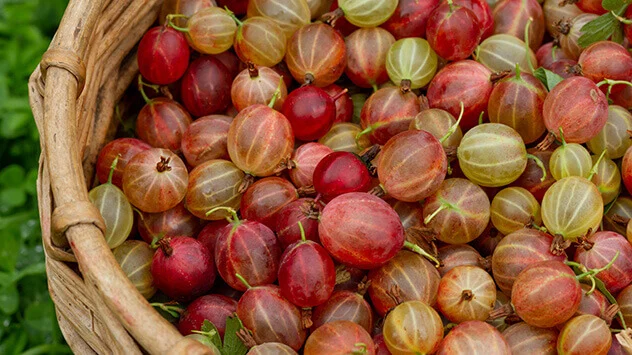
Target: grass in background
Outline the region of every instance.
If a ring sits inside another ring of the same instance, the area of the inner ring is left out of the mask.
[[[57,323],[53,304],[48,293],[40,228],[38,216],[35,184],[40,150],[38,133],[29,106],[27,85],[28,77],[38,64],[56,30],[68,0],[0,0],[0,355],[70,353],[69,349],[65,344]]]

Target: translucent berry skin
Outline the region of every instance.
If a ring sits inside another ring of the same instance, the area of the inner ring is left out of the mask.
[[[341,320],[325,324],[314,331],[309,337],[306,342],[304,350],[304,355],[319,355],[323,354],[334,355],[343,355],[347,354],[360,353],[368,355],[375,355],[375,346],[369,333],[359,325],[349,321]]]
[[[296,31],[301,28],[310,23],[311,16],[309,8],[306,1],[301,1],[279,2],[271,0],[253,0],[248,1],[247,12],[247,18],[252,18],[261,16],[272,20],[282,29],[288,41]]]
[[[450,61],[456,61],[465,59],[472,55],[481,38],[482,32],[478,19],[474,12],[465,7],[445,2],[443,2],[432,12],[428,20],[426,32],[429,43],[439,56]]]
[[[382,265],[390,260],[402,247],[404,243],[404,230],[397,214],[387,203],[375,196],[360,192],[350,192],[335,198],[326,205],[322,212],[319,227],[319,235],[322,244],[335,259],[347,265],[363,269],[371,269]]]
[[[536,56],[538,64],[546,69],[551,70],[551,66],[554,62],[565,59],[570,59],[559,46],[554,46],[554,42],[549,42],[542,45],[536,52]],[[547,3],[553,1],[551,0],[547,0]],[[555,3],[554,7],[557,7],[557,3]]]
[[[542,42],[546,28],[542,6],[535,0],[506,0],[499,3],[493,10],[495,34],[508,34],[516,37],[523,41],[525,40],[525,29],[527,22],[531,19],[531,23],[529,27],[529,45],[533,51],[537,50]]]
[[[300,88],[293,90],[287,97],[281,111],[286,118],[290,121],[295,138],[304,141],[312,141],[320,138],[329,131],[336,117],[336,108],[335,103],[329,95],[322,89],[311,85],[307,85]]]
[[[254,221],[260,222],[272,229],[276,224],[276,215],[284,206],[298,198],[298,194],[296,189],[288,180],[278,177],[267,177],[256,182],[245,191],[241,201],[241,206],[240,210],[243,218]]]
[[[280,92],[276,100],[273,109],[280,110],[287,96],[287,88],[278,73],[272,69],[265,67],[255,67],[253,66],[241,71],[233,81],[231,88],[231,97],[233,105],[238,112],[253,104],[260,104],[267,105],[272,98],[278,86],[280,85]]]
[[[441,267],[437,268],[442,277],[450,270],[458,266],[480,266],[480,262],[481,254],[474,248],[467,244],[455,244],[451,245],[446,245],[438,249],[438,259],[441,260]]]
[[[173,100],[166,98],[157,98],[152,100],[143,107],[139,113],[136,122],[136,135],[141,139],[154,147],[168,149],[173,150],[176,154],[180,153],[182,137],[184,133],[192,122],[190,115],[180,104]]]
[[[278,273],[279,285],[283,296],[294,304],[302,308],[318,306],[328,300],[331,296],[333,292],[336,280],[336,271],[333,261],[324,248],[320,245],[312,241],[301,241],[296,242],[288,247],[284,252],[281,258]]]
[[[142,76],[154,84],[163,85],[174,83],[183,76],[189,64],[190,51],[186,38],[182,33],[170,27],[162,26],[158,26],[147,31],[141,40],[138,47],[138,63],[140,72]]]
[[[239,208],[242,195],[239,191],[240,186],[243,182],[244,178],[244,173],[229,161],[218,159],[208,161],[198,166],[191,171],[185,202],[187,209],[193,214],[199,218],[207,220],[223,220],[228,215],[226,211],[217,211],[207,216],[206,213],[212,209],[219,206],[229,207],[235,209]]]
[[[275,285],[268,285],[266,286],[252,287],[245,292],[240,299],[237,306],[237,315],[243,323],[245,328],[249,329],[253,333],[253,337],[258,344],[269,342],[280,342],[288,346],[297,351],[302,347],[306,337],[306,332],[301,323],[301,313],[299,309],[283,297],[279,287]]]
[[[576,4],[578,8],[587,13],[591,13],[595,14],[600,15],[604,14],[608,12],[607,10],[603,8],[602,3],[597,0],[579,0]]]
[[[197,237],[198,241],[205,245],[212,255],[214,255],[216,241],[223,229],[228,223],[226,220],[220,220],[218,221],[212,221],[206,224],[198,234]]]
[[[438,72],[429,85],[427,95],[430,107],[443,109],[451,113],[454,117],[458,117],[460,112],[460,102],[464,103],[464,113],[460,125],[463,130],[467,130],[475,126],[478,122],[479,117],[482,111],[486,111],[489,98],[493,88],[491,81],[490,82],[491,71],[481,64],[470,60],[464,60],[449,64]]]
[[[356,140],[357,135],[362,131],[362,128],[357,124],[346,122],[334,124],[328,133],[321,137],[318,142],[325,145],[335,151],[344,151],[359,154],[371,145],[369,138],[365,134]]]
[[[217,328],[219,335],[223,338],[225,330],[226,321],[227,317],[231,316],[236,311],[237,305],[237,301],[222,295],[211,294],[200,297],[189,304],[181,316],[177,326],[181,334],[185,335],[192,334],[194,330],[201,330],[204,320],[209,320]]]
[[[491,8],[487,1],[483,0],[456,0],[454,4],[464,7],[472,11],[476,15],[482,34],[481,39],[484,39],[492,35],[494,31],[494,20]]]
[[[612,339],[609,328],[604,320],[593,315],[580,315],[570,320],[561,330],[558,338],[557,349],[559,354],[577,355],[584,354],[607,355],[612,344]]]
[[[383,332],[384,340],[389,351],[395,355],[434,354],[443,338],[443,325],[439,314],[431,307],[424,302],[416,301],[407,301],[396,306],[388,315],[384,323]]]
[[[566,79],[575,76],[579,76],[580,72],[577,68],[577,61],[570,59],[561,59],[556,61],[550,66],[550,70],[555,73]]]
[[[252,286],[267,285],[276,281],[282,251],[274,234],[267,226],[255,221],[242,220],[226,226],[217,239],[214,252],[218,272],[224,281],[232,288],[241,291],[246,291],[247,287],[234,275],[238,273]]]
[[[357,30],[345,39],[347,50],[347,64],[345,73],[355,85],[364,88],[370,88],[381,84],[389,80],[385,65],[387,52],[392,44],[395,43],[395,38],[387,31],[378,27],[373,28],[362,28]]]
[[[509,345],[500,332],[491,325],[481,321],[467,321],[453,328],[446,336],[441,343],[436,354],[441,355],[462,354],[460,353],[473,354],[511,355],[511,350]]]
[[[151,267],[152,261],[155,251],[149,244],[138,240],[128,240],[112,250],[114,257],[125,274],[140,293],[144,297],[148,300],[158,291],[154,284],[153,277],[151,273]]]
[[[97,158],[96,169],[97,176],[100,183],[107,183],[113,161],[118,155],[118,161],[116,166],[113,171],[112,178],[112,183],[116,186],[122,189],[123,185],[123,172],[128,162],[138,153],[152,148],[151,146],[145,142],[135,138],[118,138],[105,145],[101,150]]]
[[[371,177],[365,164],[361,161],[357,155],[347,152],[333,152],[323,158],[316,166],[313,176],[314,187],[318,193],[322,194],[325,200],[329,200],[346,193],[355,192],[367,192],[371,186]]]
[[[144,241],[151,244],[155,237],[171,237],[182,236],[195,237],[198,232],[201,228],[200,220],[189,212],[182,202],[176,206],[166,211],[157,213],[143,213],[137,223],[139,233]]]
[[[152,261],[151,269],[156,287],[169,297],[180,302],[185,302],[193,299],[209,291],[213,285],[216,275],[215,263],[208,249],[197,240],[189,237],[176,237],[162,240],[169,246],[157,250]]]
[[[441,143],[431,134],[425,131],[406,131],[395,136],[386,143],[381,152],[377,168],[379,180],[386,192],[392,197],[405,202],[414,202],[422,200],[436,192],[439,188],[445,177],[447,170],[447,159]]]
[[[205,8],[213,7],[217,5],[215,0],[168,0],[163,2],[158,20],[161,25],[165,24],[167,15],[172,14],[181,14],[190,17],[197,12]],[[185,18],[174,18],[173,21],[177,26],[185,26],[187,19]]]
[[[425,37],[426,29],[428,18],[432,12],[439,4],[439,0],[418,1],[414,0],[400,0],[392,16],[384,23],[380,26],[387,30],[397,39],[409,37]]]
[[[627,149],[632,145],[632,141],[627,131],[632,129],[632,115],[628,110],[623,107],[615,105],[610,105],[608,109],[608,118],[607,123],[601,131],[586,144],[593,154],[599,155],[606,149],[605,158],[616,159],[624,156]]]
[[[583,76],[592,80],[593,82],[598,83],[605,79],[628,81],[632,79],[632,55],[621,45],[617,43],[609,41],[600,41],[591,45],[584,50],[579,57],[578,62],[581,67],[581,72]],[[620,92],[627,86],[620,84],[612,87],[611,92]],[[601,87],[602,91],[607,92],[608,86],[606,85]]]
[[[199,118],[192,123],[184,133],[182,137],[181,148],[182,152],[185,157],[188,164],[194,167],[212,159],[224,159],[228,158],[227,143],[228,130],[233,118],[229,116],[219,115],[211,115]]]
[[[186,35],[189,45],[197,51],[203,54],[218,54],[227,51],[233,46],[233,42],[237,29],[237,25],[224,9],[219,7],[209,7],[198,11],[187,19],[187,25],[188,31]]]
[[[547,355],[557,355],[556,346],[559,332],[553,328],[544,329],[532,326],[521,321],[520,323],[514,324],[505,329],[502,334],[511,348],[513,354],[525,354],[529,353]]]
[[[397,41],[391,46],[387,54],[386,67],[390,80],[397,85],[401,85],[404,80],[407,80],[410,88],[415,89],[421,88],[427,85],[431,80],[436,72],[438,64],[438,58],[436,53],[427,40],[417,37],[412,38],[404,38]]]
[[[275,230],[278,239],[282,249],[286,249],[291,244],[301,239],[300,229],[298,226],[299,221],[302,225],[307,239],[319,243],[320,241],[318,233],[318,218],[322,209],[324,204],[321,202],[316,202],[312,199],[308,198],[301,198],[290,203],[284,206],[277,214]]]
[[[542,223],[541,218],[540,205],[530,192],[524,188],[516,187],[508,187],[497,193],[493,199],[491,205],[491,220],[497,230],[506,235],[521,229],[525,226],[532,222],[538,225]]]
[[[398,134],[407,130],[411,122],[420,111],[420,103],[418,97],[412,92],[404,92],[397,87],[393,86],[380,89],[371,95],[366,101],[362,107],[360,115],[360,122],[363,129],[372,128],[369,138],[372,143],[383,145],[387,143],[389,139]]]
[[[349,122],[352,120],[354,113],[354,105],[350,95],[345,92],[338,97],[335,101],[336,111],[336,117],[333,123],[345,122]],[[332,97],[339,95],[343,89],[343,88],[335,84],[332,84],[322,88]]]
[[[257,16],[248,18],[237,28],[234,44],[234,48],[236,53],[242,62],[246,63],[250,61],[257,65],[268,67],[272,67],[282,61],[286,51],[286,36],[281,27],[272,19],[264,17]]]
[[[579,307],[582,297],[581,287],[572,269],[559,260],[548,260],[529,265],[519,274],[514,283],[512,291],[511,299],[517,315],[521,317],[526,323],[536,327],[549,328],[565,322],[573,316]]]
[[[372,308],[362,295],[358,293],[346,290],[334,292],[326,302],[314,308],[312,316],[313,325],[312,330],[316,329],[324,324],[335,321],[342,320],[351,321],[363,327],[368,332],[372,332],[374,323],[374,313]]]
[[[542,161],[546,169],[546,176],[544,180],[542,180],[543,174],[541,168],[537,166],[536,162],[532,159],[528,160],[526,168],[520,177],[510,185],[526,188],[534,196],[539,203],[541,203],[545,193],[552,184],[556,181],[552,175],[549,168],[549,162],[552,155],[552,150],[548,150],[542,151],[535,147],[527,150],[528,153],[534,155]]]
[[[313,185],[313,179],[314,171],[317,165],[324,157],[333,152],[332,149],[322,144],[314,142],[310,142],[302,145],[297,148],[292,155],[292,162],[294,166],[292,168],[289,172],[290,177],[294,185],[299,188],[301,187]]]
[[[437,306],[440,312],[453,322],[460,323],[465,321],[476,320],[485,321],[489,316],[489,312],[493,310],[496,299],[496,287],[492,278],[486,271],[477,266],[457,266],[443,276],[439,285],[437,300]]]
[[[590,269],[603,267],[614,258],[615,254],[619,251],[619,255],[610,268],[599,273],[595,276],[602,281],[609,292],[615,294],[632,282],[632,247],[625,237],[615,232],[605,231],[600,231],[590,236],[587,240],[592,246],[588,244],[582,247],[578,247],[575,253],[574,260],[581,263]]]
[[[406,250],[402,250],[394,257],[385,264],[378,268],[371,270],[368,275],[368,278],[371,282],[369,289],[369,295],[374,308],[379,315],[383,316],[391,309],[397,305],[391,294],[392,289],[396,286],[399,288],[400,296],[403,301],[420,301],[429,305],[434,305],[436,301],[439,284],[441,278],[436,268],[427,260],[423,257],[417,254]]]
[[[192,61],[182,79],[181,89],[182,101],[189,112],[194,116],[199,117],[214,114],[226,110],[231,103],[230,90],[232,81],[229,72],[222,62],[216,58],[211,56],[204,56]]]
[[[288,42],[285,60],[292,75],[299,83],[312,82],[315,86],[322,87],[332,84],[342,75],[346,66],[346,49],[344,40],[340,34],[330,26],[322,23],[315,23],[304,26],[297,30]]]
[[[290,347],[284,344],[276,342],[267,342],[262,344],[254,346],[248,351],[248,355],[297,355],[299,354]]]
[[[361,27],[375,27],[385,22],[395,11],[398,4],[398,0],[367,0],[363,1],[345,0],[339,0],[338,3],[339,7],[344,11],[345,17],[351,24]]]

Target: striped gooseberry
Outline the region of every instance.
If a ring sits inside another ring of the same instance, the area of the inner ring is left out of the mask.
[[[149,213],[141,212],[137,225],[138,231],[141,237],[145,242],[150,243],[157,237],[171,237],[182,236],[195,237],[202,227],[199,219],[191,214],[186,208],[182,202],[166,211],[155,213]]]
[[[207,7],[197,11],[188,18],[185,27],[179,27],[171,22],[173,17],[181,17],[178,15],[168,15],[170,24],[176,29],[185,33],[189,45],[198,52],[205,54],[218,54],[227,51],[232,47],[237,26],[230,13],[219,7]]]
[[[632,285],[629,285],[620,291],[616,298],[617,304],[619,305],[621,313],[626,323],[632,323]]]
[[[124,273],[143,297],[150,299],[157,291],[153,281],[153,276],[150,270],[154,251],[149,244],[142,241],[134,240],[128,240],[112,250],[114,257],[119,264]]]
[[[472,60],[463,60],[456,62],[450,63],[440,70],[430,83],[427,93],[428,102],[430,107],[442,109],[447,111],[455,117],[459,117],[462,101],[464,108],[463,117],[460,123],[461,128],[465,131],[473,127],[477,124],[481,112],[486,110],[488,105],[488,101],[493,88],[491,78],[492,72],[484,66]]]
[[[191,114],[198,117],[219,113],[227,109],[230,104],[230,89],[232,81],[232,77],[224,64],[218,58],[211,56],[204,56],[192,61],[183,77],[181,84],[181,94],[184,105]]]
[[[617,164],[609,158],[603,157],[599,162],[599,156],[593,155],[591,157],[592,163],[596,165],[595,169],[596,171],[591,181],[596,185],[603,198],[604,206],[614,201],[620,193],[621,187],[621,175]]]
[[[296,351],[287,345],[282,343],[274,342],[266,342],[253,347],[248,351],[248,355],[299,355]]]
[[[389,351],[387,346],[385,342],[383,333],[380,332],[380,333],[374,336],[373,339],[375,346],[376,351],[376,355],[389,355],[393,354]]]
[[[605,157],[612,159],[617,159],[623,156],[628,148],[632,145],[632,139],[627,131],[632,130],[632,114],[626,108],[611,104],[608,108],[608,116],[606,124],[597,135],[587,142],[587,146],[593,154],[600,154],[606,149]]]
[[[335,101],[336,111],[336,117],[333,123],[345,122],[349,122],[352,120],[354,113],[354,105],[353,101],[346,88],[343,88],[335,84],[332,84],[322,88],[326,92],[333,98],[338,97],[333,101]]]
[[[462,353],[473,354],[511,355],[511,350],[507,342],[499,331],[491,325],[481,321],[474,320],[461,323],[452,329],[445,337],[441,343],[436,354],[441,355],[458,354]]]
[[[375,88],[389,79],[386,69],[386,59],[389,48],[395,43],[395,38],[386,30],[379,27],[373,28],[362,28],[355,31],[352,34],[345,38],[347,62],[345,73],[350,80],[356,85],[363,88]]]
[[[454,268],[460,266],[474,266],[483,267],[484,260],[476,249],[467,244],[452,244],[443,246],[438,249],[438,258],[441,262],[441,266],[437,269],[442,277],[448,272]]]
[[[514,36],[524,41],[527,34],[525,28],[529,22],[528,33],[528,44],[532,50],[536,50],[540,47],[545,31],[545,19],[542,6],[537,0],[507,0],[499,2],[493,9],[494,24],[494,34],[506,34]]]
[[[598,83],[605,79],[627,81],[632,79],[632,55],[628,52],[626,48],[619,44],[611,41],[599,41],[585,48],[579,57],[578,63],[581,68],[580,71],[582,75],[596,83]],[[610,87],[603,86],[602,90],[606,91],[615,92],[622,91],[625,85],[618,84]]]
[[[302,347],[306,337],[306,332],[302,325],[301,316],[301,312],[298,308],[283,297],[279,287],[275,285],[253,286],[247,285],[247,290],[241,297],[237,305],[237,314],[239,318],[243,323],[244,327],[251,331],[254,341],[258,344],[269,342],[279,342],[289,346],[294,350],[297,351]],[[273,323],[269,319],[276,319]]]
[[[477,238],[485,229],[490,219],[490,202],[484,191],[477,185],[466,179],[458,178],[451,178],[443,181],[438,190],[426,199],[423,209],[424,221],[427,227],[432,229],[436,234],[436,238],[443,242],[451,244],[458,244],[467,243]]]
[[[552,64],[560,60],[564,60],[569,59],[559,46],[553,42],[549,42],[542,45],[536,52],[536,56],[538,65],[546,69],[551,70]],[[552,1],[546,0],[545,7],[548,2],[553,3]],[[557,2],[553,6],[557,8]]]
[[[420,301],[429,305],[434,305],[437,298],[437,292],[440,281],[440,276],[437,270],[430,262],[419,255],[409,251],[403,250],[398,253],[388,262],[384,265],[369,272],[368,279],[370,282],[369,290],[369,295],[374,308],[379,315],[384,315],[401,301]]]
[[[439,4],[439,0],[418,1],[416,0],[399,0],[398,4],[392,16],[380,26],[389,31],[396,39],[400,39],[408,37],[425,37],[426,29],[428,18],[432,12]]]
[[[174,207],[182,201],[187,191],[187,185],[189,181],[187,170],[185,165],[179,157],[169,150],[158,148],[153,148],[136,154],[128,163],[123,174],[123,190],[132,205],[144,212],[153,213],[165,211]]]
[[[217,159],[208,161],[201,164],[191,171],[185,202],[185,205],[191,213],[199,218],[210,220],[222,220],[228,215],[225,211],[219,210],[207,216],[208,211],[216,207],[221,206],[230,207],[235,209],[239,208],[242,195],[240,190],[245,178],[244,173],[231,162],[226,160]]]
[[[609,292],[615,294],[627,286],[632,282],[632,247],[625,237],[615,232],[605,231],[599,231],[586,239],[576,250],[573,260],[580,263],[589,269],[605,268],[614,259],[611,265],[605,270],[598,273],[596,277],[602,281]]]
[[[604,355],[608,353],[612,343],[612,339],[609,327],[603,319],[592,315],[580,315],[570,320],[561,330],[558,338],[557,347],[558,354],[565,354],[574,355],[585,354]]]
[[[571,176],[577,176],[586,178],[591,174],[592,162],[588,150],[581,145],[576,143],[566,143],[564,136],[560,130],[559,134],[562,145],[555,149],[552,154],[549,163],[549,168],[553,177],[557,180]]]
[[[367,0],[363,1],[347,0],[338,0],[338,9],[330,13],[323,15],[323,19],[327,22],[335,23],[338,18],[344,16],[347,21],[353,25],[360,27],[375,27],[387,21],[395,11],[398,4],[398,0]]]
[[[293,153],[291,159],[291,167],[289,173],[292,183],[299,188],[313,185],[313,179],[314,171],[318,163],[326,156],[333,152],[332,149],[320,143],[312,142],[311,142],[300,145]]]
[[[253,221],[257,221],[262,223],[272,229],[276,226],[276,215],[284,206],[298,198],[298,193],[295,187],[288,180],[278,177],[268,177],[257,181],[249,187],[244,193],[241,200],[240,208],[240,212],[243,218]]]
[[[538,225],[541,224],[540,204],[538,202],[528,190],[520,187],[509,187],[498,192],[492,200],[490,209],[491,215],[491,220],[495,228],[502,233],[506,235],[514,232],[528,225],[533,222]]]
[[[559,28],[559,40],[560,46],[567,56],[571,59],[577,60],[584,49],[584,47],[580,46],[578,42],[579,38],[583,33],[583,26],[597,18],[597,15],[593,14],[582,13],[572,18],[566,20],[557,25]]]
[[[581,74],[580,65],[579,67],[577,61],[570,59],[561,59],[551,64],[550,70],[554,73],[562,77],[563,78],[567,78],[575,76],[580,76]]]
[[[214,255],[216,241],[223,229],[228,223],[226,220],[219,220],[217,221],[212,221],[207,223],[198,234],[196,238],[203,244],[208,248],[212,255]]]
[[[565,261],[566,255],[563,251],[558,255],[551,253],[551,248],[553,241],[553,237],[537,229],[523,228],[504,237],[495,249],[492,256],[492,270],[494,279],[502,292],[509,296],[512,296],[512,290],[516,277],[528,266],[541,261],[550,260]]]
[[[555,39],[559,34],[559,28],[558,24],[570,20],[583,13],[583,11],[577,7],[577,5],[567,2],[561,2],[558,0],[544,0],[542,8],[544,16],[546,29],[549,34]],[[550,68],[538,60],[539,64],[547,69]],[[558,50],[563,53],[558,45]]]
[[[614,309],[616,311],[619,309],[611,306],[610,302],[601,291],[594,289],[593,290],[591,285],[581,283],[580,285],[582,289],[582,299],[579,307],[575,315],[576,316],[584,314],[590,314],[604,319],[609,324],[612,322],[613,318],[616,314],[616,312],[610,312]]]
[[[576,4],[578,8],[587,13],[594,13],[592,14],[602,15],[608,12],[602,5],[602,3],[598,1],[592,0],[569,0],[571,1],[568,1]]]
[[[291,244],[301,239],[301,232],[298,223],[302,224],[307,239],[316,242],[320,242],[318,231],[318,219],[324,205],[322,202],[307,198],[302,198],[289,203],[277,212],[276,223],[274,230],[280,243],[282,248],[285,249]]]
[[[210,321],[215,327],[222,338],[226,328],[226,319],[235,313],[237,306],[237,301],[225,296],[216,294],[211,294],[202,296],[196,299],[188,305],[180,317],[177,326],[180,333],[184,335],[193,334],[201,329],[205,320]]]
[[[396,355],[411,354],[430,354],[435,352],[443,338],[443,325],[438,313],[432,307],[425,303],[420,301],[407,301],[396,306],[387,316],[384,322],[383,331],[384,340],[388,349],[391,353]]]
[[[231,87],[231,96],[233,105],[238,112],[251,105],[258,104],[267,105],[272,98],[278,87],[279,93],[274,104],[274,109],[280,111],[287,96],[288,96],[287,89],[279,74],[270,68],[264,67],[257,67],[251,62],[249,62],[246,69],[240,72],[234,80]]]
[[[300,83],[310,83],[320,87],[324,87],[334,83],[343,74],[346,64],[346,49],[344,40],[341,34],[328,25],[321,23],[313,23],[302,27],[297,31],[294,34],[288,42],[285,61],[294,79]]]
[[[344,290],[334,292],[330,298],[324,303],[314,308],[312,316],[313,323],[312,330],[316,329],[324,324],[340,320],[344,320],[353,322],[363,327],[368,332],[372,332],[374,323],[374,312],[369,303],[365,300],[364,295],[366,287],[356,292]]]
[[[626,236],[626,225],[625,221],[632,218],[632,198],[621,194],[609,207],[608,211],[604,215],[603,222],[604,230],[613,231]],[[620,217],[624,217],[622,221]]]
[[[548,260],[531,264],[518,274],[512,287],[511,300],[516,314],[528,324],[536,327],[547,328],[564,323],[573,316],[579,307],[582,297],[581,287],[572,269],[561,261],[555,260]]]
[[[487,1],[483,0],[457,0],[453,3],[467,8],[474,12],[478,20],[482,34],[482,40],[492,35],[494,31],[494,20],[492,12],[492,9]]]
[[[357,324],[350,321],[343,320],[339,320],[322,325],[310,334],[305,344],[304,351],[304,355],[317,355],[326,354],[335,355],[358,354],[375,355],[375,346],[370,335],[364,328]]]
[[[417,114],[410,124],[409,129],[412,130],[423,130],[433,135],[437,139],[441,140],[450,130],[455,125],[456,120],[452,114],[444,110],[436,108],[429,109],[426,109]],[[460,126],[456,126],[453,132],[447,137],[441,143],[444,148],[456,148],[460,144],[463,134]]]
[[[283,169],[282,165],[290,158],[295,142],[290,123],[284,115],[265,105],[255,104],[240,111],[231,124],[228,134],[227,145],[229,155],[234,164],[249,175],[263,177],[272,175]],[[270,106],[274,106],[274,99],[270,102]]]
[[[106,144],[101,150],[98,155],[96,165],[96,172],[99,182],[105,183],[109,180],[110,172],[113,171],[111,180],[114,185],[122,189],[123,185],[122,182],[124,169],[131,158],[132,158],[139,152],[150,149],[150,145],[143,141],[135,138],[117,138]],[[118,161],[115,168],[112,171],[112,162],[118,157]]]
[[[286,41],[290,39],[295,32],[301,27],[310,23],[311,15],[306,1],[283,1],[281,2],[273,0],[249,0],[247,8],[247,18],[253,18],[257,16],[261,16],[269,19],[275,22],[283,31],[286,37]]]
[[[477,320],[484,321],[489,317],[489,313],[493,310],[496,299],[496,288],[493,278],[484,270],[477,266],[457,266],[449,271],[443,276],[439,285],[437,296],[437,306],[439,310],[446,318],[452,322],[459,323],[472,320]]]
[[[343,151],[358,154],[371,145],[368,135],[358,135],[363,131],[360,125],[347,122],[335,123],[330,130],[317,141],[335,151]]]
[[[211,115],[199,118],[189,125],[189,126],[182,136],[181,150],[187,162],[190,166],[195,167],[207,161],[215,159],[228,159],[227,142],[228,131],[233,118],[229,116],[219,115]]]
[[[173,28],[165,26],[156,26],[147,31],[143,36],[138,46],[138,56],[137,54],[138,67],[141,75],[154,84],[163,85],[174,83],[184,75],[189,63],[190,51],[185,36]]]
[[[419,99],[413,92],[402,90],[398,87],[390,86],[378,90],[371,95],[366,101],[362,107],[360,115],[360,123],[363,129],[362,133],[359,137],[369,133],[369,138],[373,143],[384,145],[394,136],[407,130],[411,121],[420,111],[420,103]]]
[[[412,38],[404,38],[394,42],[388,51],[386,59],[386,68],[388,75],[392,82],[406,89],[416,89],[426,86],[434,76],[437,70],[438,62],[437,54],[430,45],[428,41],[421,38],[416,37]]]
[[[557,355],[556,346],[559,332],[553,328],[541,328],[535,327],[523,322],[511,325],[501,333],[511,348],[512,353],[517,354],[529,354],[552,355]]]
[[[183,26],[186,22],[186,18],[191,16],[202,9],[212,7],[217,5],[215,0],[167,0],[162,3],[159,16],[158,18],[161,25],[166,23],[167,15],[172,14],[185,15],[181,17],[175,17],[173,22],[179,26]]]
[[[603,200],[599,191],[595,185],[588,179],[582,177],[572,176],[557,181],[548,189],[543,198],[541,208],[542,218],[544,225],[552,235],[561,237],[566,240],[573,240],[585,235],[591,231],[597,231],[602,218],[604,208]]]
[[[367,192],[371,187],[371,176],[368,167],[361,157],[349,152],[332,152],[319,161],[315,168],[313,175],[314,188],[318,194],[321,194],[324,200],[328,201],[338,196],[351,192]]]
[[[244,22],[238,21],[238,27],[235,35],[234,44],[235,52],[241,61],[246,63],[251,62],[258,66],[271,67],[281,62],[286,54],[287,40],[284,30],[271,18],[259,16],[249,17]]]
[[[440,2],[439,6],[434,9],[427,20],[426,37],[430,45],[435,51],[439,57],[449,61],[463,60],[471,56],[480,41],[483,32],[477,16],[473,11],[466,7],[458,4],[454,4],[452,0],[444,1]]]
[[[489,271],[491,270],[491,257],[499,243],[505,236],[496,229],[490,221],[484,232],[476,239],[470,243],[485,259],[481,260],[480,266]]]
[[[211,213],[221,209],[227,211],[231,216],[226,218],[230,222],[222,231],[217,238],[214,252],[215,262],[219,273],[223,280],[232,288],[241,291],[246,291],[249,285],[257,286],[271,284],[276,281],[282,252],[277,239],[272,230],[259,222],[245,219],[240,221],[235,210],[225,207],[216,207],[208,212]],[[240,281],[245,280],[247,284]]]
[[[495,123],[501,123],[510,126],[520,134],[525,144],[532,143],[542,136],[546,129],[543,119],[542,110],[543,104],[547,94],[547,90],[544,86],[537,78],[530,74],[526,73],[520,73],[520,67],[516,65],[515,75],[502,80],[495,85],[490,95],[487,107],[490,122]]]
[[[474,55],[477,61],[493,72],[510,71],[514,69],[517,63],[524,72],[531,73],[531,67],[528,63],[536,63],[537,59],[533,51],[526,45],[524,41],[519,38],[509,34],[495,34],[482,41]]]
[[[419,202],[410,203],[392,199],[388,202],[398,215],[403,226],[405,230],[412,227],[423,227],[423,211],[422,206]]]
[[[345,17],[342,17],[337,17],[335,21],[330,21],[329,23],[332,27],[338,31],[344,36],[348,36],[360,27],[354,25],[347,21]],[[328,11],[332,12],[336,11],[339,7],[338,1],[332,1],[332,2]],[[321,21],[327,19],[327,17],[323,17],[328,14],[324,14],[321,18]]]
[[[522,187],[526,189],[535,197],[538,202],[541,202],[544,195],[548,189],[556,180],[552,175],[549,168],[549,163],[552,153],[552,149],[542,151],[534,147],[527,149],[527,152],[537,157],[542,163],[545,169],[543,170],[536,160],[530,159],[528,160],[526,168],[520,177],[512,183],[512,185]]]
[[[431,134],[422,130],[413,130],[399,133],[388,141],[381,151],[377,171],[382,190],[390,196],[402,201],[411,202],[419,201],[434,194],[440,187],[447,173],[447,158],[440,141]]]

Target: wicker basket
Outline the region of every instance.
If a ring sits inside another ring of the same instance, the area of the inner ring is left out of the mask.
[[[137,291],[120,269],[103,237],[104,222],[97,209],[89,202],[87,192],[92,183],[96,158],[100,148],[113,136],[117,123],[113,120],[114,108],[138,71],[134,48],[144,32],[156,21],[162,0],[71,0],[51,45],[29,81],[30,102],[41,137],[41,153],[37,186],[43,242],[45,248],[49,289],[54,302],[60,326],[69,345],[77,354],[166,354],[206,354],[210,350],[195,341],[181,336],[176,329],[159,315]]]

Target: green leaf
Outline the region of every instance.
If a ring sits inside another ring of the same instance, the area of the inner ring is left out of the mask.
[[[203,332],[208,333],[215,332],[212,334],[214,335],[209,337],[211,341],[218,349],[222,349],[222,341],[221,339],[218,331],[214,324],[208,320],[205,319],[201,328],[202,333]]]
[[[17,288],[14,284],[11,284],[0,288],[0,311],[8,315],[13,314],[18,310],[19,302],[19,294]]]
[[[16,164],[12,164],[4,168],[0,171],[0,185],[11,187],[12,186],[18,186],[24,184],[25,173],[24,168]]]
[[[10,334],[7,338],[3,339],[2,343],[0,345],[0,354],[7,355],[14,355],[21,354],[26,347],[28,339],[26,334],[22,329],[18,329]]]
[[[565,79],[564,78],[555,73],[552,72],[542,67],[540,67],[534,71],[533,75],[541,81],[545,86],[550,91],[560,82]]]
[[[607,13],[585,24],[581,30],[582,34],[577,43],[582,47],[586,47],[596,42],[606,40],[613,35],[619,24],[619,21],[614,17],[612,13]]]
[[[17,187],[5,188],[0,190],[0,202],[4,207],[13,208],[23,206],[26,202],[26,193],[24,189],[20,186],[21,187]]]
[[[226,323],[225,333],[224,340],[224,346],[221,352],[225,355],[245,355],[249,350],[237,336],[237,332],[244,328],[243,324],[236,314],[227,318]]]
[[[630,3],[630,1],[622,0],[603,0],[602,3],[602,7],[607,10],[609,11],[613,11],[617,12],[618,11],[623,7],[623,8],[627,7]]]

